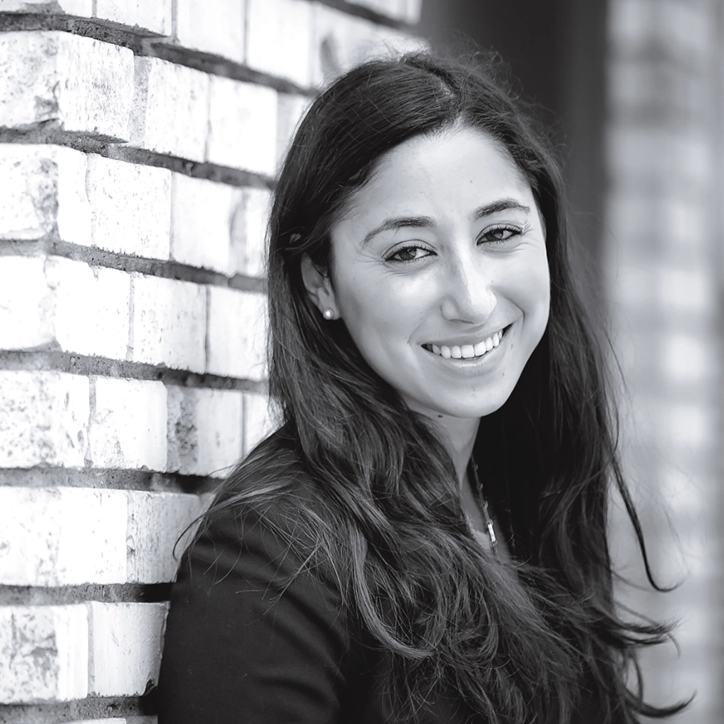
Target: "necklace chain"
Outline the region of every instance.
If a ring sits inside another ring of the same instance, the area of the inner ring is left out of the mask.
[[[484,495],[483,488],[478,475],[477,464],[475,460],[471,458],[471,463],[472,475],[476,490],[482,502],[482,510],[487,534],[492,551],[497,555],[497,548],[498,542],[492,517],[490,515],[488,503]]]

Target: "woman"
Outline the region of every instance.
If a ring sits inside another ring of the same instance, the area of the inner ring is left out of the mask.
[[[208,722],[288,723],[469,722],[617,724],[637,721],[638,714],[663,717],[681,708],[655,709],[626,684],[639,648],[667,638],[663,625],[622,619],[614,606],[606,527],[607,490],[612,483],[623,496],[646,560],[640,528],[619,470],[600,355],[572,283],[560,174],[552,155],[512,97],[487,71],[425,55],[363,64],[337,81],[314,102],[293,142],[280,177],[272,212],[268,276],[271,338],[270,389],[282,412],[282,427],[254,450],[224,485],[180,568],[172,597],[160,681],[160,724]]]

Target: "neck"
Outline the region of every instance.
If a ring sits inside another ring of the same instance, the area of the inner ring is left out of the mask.
[[[463,419],[444,416],[440,416],[434,420],[453,460],[459,482],[462,486],[466,476],[467,469],[473,450],[479,425],[479,418],[467,418]]]

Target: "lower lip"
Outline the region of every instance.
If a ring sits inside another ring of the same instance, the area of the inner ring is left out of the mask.
[[[436,359],[447,368],[453,368],[456,372],[474,374],[483,369],[496,360],[503,352],[502,348],[507,337],[511,327],[510,326],[504,329],[503,335],[498,346],[478,357],[468,358],[446,358],[422,347],[424,351]]]

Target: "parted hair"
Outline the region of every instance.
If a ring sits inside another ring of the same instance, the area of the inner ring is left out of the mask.
[[[640,714],[664,718],[683,707],[656,708],[643,701],[637,659],[640,648],[665,641],[669,628],[622,610],[615,602],[607,526],[609,493],[617,488],[633,526],[651,585],[658,589],[649,569],[643,534],[618,462],[616,425],[602,345],[578,296],[569,259],[569,235],[561,174],[551,145],[490,61],[446,59],[425,53],[368,62],[349,71],[316,98],[297,130],[280,173],[271,214],[268,257],[270,340],[269,385],[286,433],[315,486],[316,505],[297,501],[297,513],[312,541],[306,558],[330,574],[352,616],[392,660],[386,689],[400,721],[411,719],[437,691],[455,692],[482,723],[568,723],[576,710],[591,724],[623,724],[637,721]],[[411,411],[397,394],[362,358],[341,320],[324,321],[302,281],[301,260],[307,254],[318,268],[332,274],[331,227],[344,211],[352,193],[367,182],[386,153],[414,136],[437,134],[456,127],[475,128],[504,147],[530,185],[545,226],[551,285],[549,325],[508,401],[497,412],[482,418],[474,452],[488,498],[504,535],[511,541],[512,562],[501,562],[477,545],[466,524],[452,460],[427,419]],[[242,462],[227,482],[223,505],[264,507],[284,497],[294,482],[273,473],[274,443],[267,440]]]

